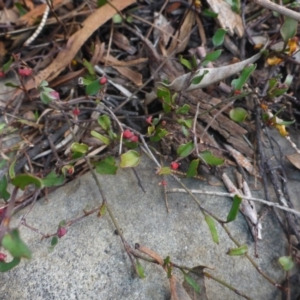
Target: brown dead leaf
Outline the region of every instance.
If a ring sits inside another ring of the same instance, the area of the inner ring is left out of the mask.
[[[115,65],[120,64],[120,61],[112,56],[110,54],[108,57],[109,61],[114,65],[111,66],[115,69],[122,75],[131,81],[137,86],[141,86],[142,84],[142,75],[139,73],[129,68],[125,67],[118,67]],[[105,63],[107,57],[105,54],[102,61]]]
[[[137,250],[151,257],[151,258],[155,260],[162,266],[164,265],[164,262],[162,258],[154,251],[142,245],[138,244]]]
[[[260,177],[258,172],[257,168],[255,168],[248,158],[247,158],[241,153],[229,145],[228,144],[224,144],[226,148],[234,158],[238,164],[248,171],[251,175],[255,176]]]
[[[171,300],[191,300],[191,299],[186,291],[183,287],[178,281],[174,275],[173,274],[169,280],[170,284]]]
[[[3,24],[1,23],[7,24],[14,23],[19,19],[19,15],[12,9],[7,9],[5,8],[1,11],[0,16],[0,23]]]
[[[300,169],[300,154],[298,153],[293,153],[295,154],[288,155],[286,156],[289,161],[298,169]]]
[[[192,286],[185,281],[182,284],[184,288],[192,300],[208,300],[206,293],[205,278],[203,270],[208,267],[202,266],[197,266],[192,269],[193,271],[186,274],[193,279],[200,288],[200,293],[197,293]]]
[[[189,10],[185,17],[184,21],[176,35],[174,35],[178,38],[173,38],[173,39],[170,46],[167,50],[168,55],[169,54],[173,53],[176,48],[176,53],[179,53],[184,51],[189,41],[189,37],[192,31],[192,27],[195,22],[195,12],[191,10]],[[177,41],[179,40],[180,42]]]
[[[43,4],[39,5],[26,14],[19,18],[18,24],[26,24],[29,26],[31,26],[36,22],[37,18],[38,18],[44,14],[46,7],[47,4]],[[55,9],[62,1],[64,0],[53,0],[52,4]]]
[[[113,43],[119,48],[127,52],[128,54],[133,55],[137,50],[135,47],[131,46],[130,42],[127,37],[118,31],[114,31],[113,38]]]
[[[40,83],[44,80],[50,81],[58,76],[64,69],[72,60],[86,40],[92,35],[95,30],[105,23],[116,14],[116,10],[121,11],[128,6],[136,2],[135,0],[123,0],[125,1],[112,0],[111,5],[107,4],[99,8],[92,13],[87,18],[82,24],[81,30],[79,30],[70,37],[64,49],[62,49],[52,63],[45,69],[38,73],[34,80],[29,80],[25,86],[26,90],[30,90],[40,85]],[[19,89],[15,94],[15,97],[21,93]]]
[[[240,37],[243,37],[244,33],[244,29],[241,16],[236,13],[232,11],[231,6],[226,2],[222,0],[207,0],[208,3],[213,11],[214,12],[218,14],[217,18],[219,22],[221,27],[226,30],[232,35],[235,33]]]

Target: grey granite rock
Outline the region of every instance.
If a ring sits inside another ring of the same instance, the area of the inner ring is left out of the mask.
[[[51,240],[41,240],[39,235],[25,227],[21,227],[21,236],[32,249],[33,257],[30,261],[23,260],[18,267],[0,276],[0,300],[47,299],[102,299],[161,300],[170,298],[169,283],[165,272],[157,265],[141,261],[145,269],[146,279],[139,279],[134,273],[127,255],[108,215],[99,218],[94,214],[70,226],[66,236],[62,238],[52,252],[47,251]],[[203,264],[214,269],[206,271],[227,282],[253,299],[280,299],[280,292],[260,275],[245,257],[231,257],[226,254],[228,248],[235,246],[219,225],[220,245],[214,244],[204,219],[196,203],[185,194],[168,194],[170,211],[166,212],[163,189],[157,184],[162,178],[155,175],[155,165],[144,156],[141,163],[136,169],[147,192],[142,191],[132,170],[118,170],[117,176],[98,176],[107,198],[128,242],[133,246],[138,243],[151,248],[164,258],[169,255],[173,261],[181,265],[193,267]],[[101,201],[96,185],[89,173],[58,189],[50,195],[48,201],[42,200],[37,203],[27,217],[27,223],[45,233],[54,233],[61,220],[69,220],[81,215],[86,207],[92,208],[98,205]],[[263,240],[258,243],[259,258],[253,258],[261,269],[278,283],[283,280],[284,274],[277,262],[279,257],[286,254],[286,239],[270,211],[263,219]],[[241,243],[247,243],[251,257],[254,253],[254,244],[247,225],[241,214],[236,220],[228,225],[234,237]],[[212,196],[198,196],[205,207],[224,219],[231,207],[231,199]],[[213,280],[206,279],[206,287],[208,299],[242,299],[238,295]],[[224,187],[208,185],[200,180],[183,180],[191,188],[200,188],[211,191],[224,191]],[[15,215],[13,224],[17,223],[26,210]],[[173,180],[168,178],[168,187],[178,186]],[[182,282],[182,276],[176,271],[178,277]]]

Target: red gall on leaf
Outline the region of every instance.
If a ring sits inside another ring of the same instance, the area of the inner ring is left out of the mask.
[[[152,118],[154,117],[150,116],[147,118],[146,119],[146,123],[147,123],[151,125],[152,123]]]
[[[67,228],[63,227],[59,227],[61,228],[58,228],[57,232],[58,238],[62,238],[65,234],[66,236],[67,230]]]
[[[1,79],[3,77],[5,77],[5,73],[2,71],[0,71],[0,75]]]
[[[240,95],[241,93],[241,91],[239,90],[235,90],[234,93],[236,95]]]
[[[177,162],[172,162],[171,165],[171,169],[173,170],[177,170],[179,167],[179,163]]]
[[[105,77],[101,77],[103,78],[100,78],[99,82],[101,85],[105,85],[107,82],[107,78]]]
[[[3,262],[4,262],[7,256],[6,254],[2,253],[0,253],[0,261]]]
[[[74,172],[74,167],[70,167],[70,169],[69,167],[67,171],[68,175],[72,175]]]
[[[130,138],[131,143],[132,142],[138,142],[138,136],[134,135]]]
[[[30,76],[32,73],[32,69],[27,67],[23,67],[25,68],[20,68],[18,71],[19,75],[22,76]]]
[[[78,116],[80,113],[80,109],[77,107],[73,109],[72,112],[74,116]]]
[[[123,133],[123,137],[127,139],[131,138],[134,134],[128,129],[126,129]]]
[[[59,100],[60,98],[60,96],[58,92],[54,90],[49,93],[50,97],[54,100]]]
[[[166,186],[167,184],[168,183],[164,180],[163,180],[159,182],[159,185]]]

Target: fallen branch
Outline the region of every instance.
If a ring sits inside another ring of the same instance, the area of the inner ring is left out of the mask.
[[[297,211],[293,209],[283,206],[279,204],[267,201],[263,199],[243,196],[243,199],[259,202],[265,205],[277,208],[299,216],[300,216],[300,212]],[[193,194],[198,194],[211,195],[223,197],[228,197],[232,198],[236,195],[234,193],[216,192],[212,192],[200,190],[191,189],[190,192]],[[177,188],[173,188],[166,191],[169,193],[187,193],[185,189]]]

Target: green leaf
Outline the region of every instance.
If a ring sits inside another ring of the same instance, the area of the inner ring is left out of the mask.
[[[6,233],[2,240],[2,246],[7,250],[8,250],[13,257],[22,258],[22,257],[30,259],[31,257],[31,252],[27,245],[20,238],[18,229],[13,229],[10,233]]]
[[[9,167],[9,175],[10,179],[11,179],[15,178],[16,174],[15,176],[15,170],[14,170],[16,162],[16,157],[12,162]]]
[[[285,271],[289,271],[290,270],[294,267],[294,263],[292,257],[290,256],[283,256],[278,259],[278,260],[280,264]]]
[[[82,60],[83,65],[87,70],[89,74],[94,75],[95,75],[95,71],[93,65],[85,59]]]
[[[219,49],[217,50],[216,50],[206,55],[203,62],[201,64],[202,66],[206,66],[208,63],[214,61],[218,59],[222,52],[222,51],[223,50]]]
[[[256,69],[256,64],[252,64],[244,68],[240,77],[236,79],[232,80],[232,82],[231,83],[234,88],[234,90],[241,90],[244,85],[247,81],[252,72]]]
[[[6,272],[12,269],[20,263],[21,259],[22,258],[14,257],[12,261],[7,263],[2,261],[0,263],[0,272]]]
[[[8,87],[15,88],[19,88],[19,85],[14,84],[10,82],[6,82],[4,85]]]
[[[47,105],[53,101],[53,99],[51,96],[50,97],[48,92],[44,92],[44,91],[40,93],[40,98],[42,102],[46,105]]]
[[[115,157],[109,156],[103,160],[95,164],[96,172],[100,174],[109,175],[115,175],[117,171],[118,167],[116,166],[116,162],[114,158]]]
[[[190,133],[186,127],[187,126],[183,126],[182,124],[181,129],[182,132],[186,138],[190,136]]]
[[[20,16],[21,16],[25,15],[28,11],[23,7],[24,6],[20,4],[22,3],[17,3],[19,2],[15,3],[15,7],[16,7]]]
[[[248,249],[247,245],[243,245],[237,248],[233,248],[229,249],[229,250],[226,254],[230,255],[231,256],[239,256],[243,255],[247,253]]]
[[[6,201],[10,198],[10,194],[7,190],[7,178],[5,174],[0,181],[0,198],[5,200]]]
[[[159,170],[158,175],[168,175],[172,173],[172,171],[170,167],[163,167]]]
[[[180,62],[181,64],[187,68],[187,69],[192,70],[192,66],[191,62],[186,59],[184,59],[182,55],[179,56]]]
[[[210,72],[207,70],[205,70],[202,75],[197,76],[193,77],[192,81],[191,82],[191,83],[196,85],[200,83],[203,79],[206,74]]]
[[[284,16],[284,22],[280,30],[280,33],[285,43],[286,44],[290,38],[292,38],[296,35],[297,31],[298,22],[295,20],[289,17]]]
[[[170,133],[165,129],[163,128],[158,128],[155,133],[154,136],[150,137],[150,141],[153,142],[157,142],[159,141],[168,134]]]
[[[121,155],[120,167],[122,168],[135,167],[139,164],[140,160],[140,154],[137,152],[133,150],[130,150],[125,153]]]
[[[200,287],[195,280],[186,273],[184,273],[184,281],[190,285],[194,290],[196,293],[200,294],[200,289],[201,289]]]
[[[146,277],[145,275],[143,266],[141,265],[138,259],[136,259],[136,269],[139,277],[142,279]]]
[[[112,19],[114,24],[118,24],[122,23],[123,20],[121,15],[119,14],[115,14]]]
[[[42,179],[39,178],[30,174],[22,174],[18,175],[11,180],[11,183],[15,186],[23,190],[24,190],[27,185],[34,184],[37,188],[41,188],[45,187],[43,185]]]
[[[162,101],[163,109],[165,113],[169,113],[170,112],[172,108],[171,103],[172,105],[171,95],[169,89],[164,87],[159,87],[157,90],[157,97]]]
[[[193,123],[193,119],[178,119],[177,121],[180,125],[184,125],[186,127],[190,129],[191,128],[192,128]]]
[[[242,198],[237,195],[236,194],[233,198],[233,200],[231,208],[229,213],[227,217],[227,222],[230,222],[236,219],[239,209],[240,205],[242,201]]]
[[[192,68],[197,69],[198,64],[197,60],[196,55],[192,55],[191,60]]]
[[[47,81],[43,80],[42,81],[39,86],[39,88],[47,87],[49,84]]]
[[[59,186],[63,184],[65,180],[65,179],[63,175],[57,175],[53,169],[45,178],[41,179],[43,183],[44,187],[48,187]]]
[[[177,150],[177,154],[182,157],[185,157],[189,155],[194,149],[194,145],[192,141],[189,142],[185,144],[180,145]]]
[[[54,236],[51,241],[51,246],[53,247],[57,245],[59,240],[58,237],[59,236]]]
[[[186,177],[189,178],[190,178],[194,177],[198,175],[198,168],[200,160],[201,159],[195,159],[190,162]]]
[[[247,115],[248,115],[246,110],[245,109],[240,107],[236,107],[236,108],[231,109],[229,114],[231,119],[236,122],[242,122],[246,119]]]
[[[284,85],[290,86],[292,83],[294,76],[290,74],[289,73],[286,77],[285,82],[284,80]]]
[[[107,0],[97,0],[97,6],[100,7],[106,4],[107,2]]]
[[[98,124],[106,131],[108,131],[109,130],[111,126],[111,122],[110,118],[106,115],[101,115],[98,119]]]
[[[295,120],[291,120],[293,121],[282,121],[275,123],[278,125],[285,125],[285,126],[294,124],[295,122]]]
[[[214,220],[210,215],[206,214],[205,216],[205,220],[208,226],[212,236],[213,241],[217,244],[219,244],[219,239],[217,230],[215,224]]]
[[[107,137],[93,130],[92,129],[91,134],[92,136],[102,141],[105,145],[109,145],[110,143],[110,139]]]
[[[71,152],[75,153],[76,152],[84,154],[88,151],[88,145],[83,143],[74,142],[71,146]]]
[[[233,12],[234,12],[238,14],[239,14],[241,9],[241,5],[240,0],[232,0],[231,8]]]
[[[86,86],[86,90],[85,90],[87,95],[92,96],[96,95],[100,90],[101,90],[102,86],[99,81],[98,79],[94,81]]]
[[[187,104],[184,104],[184,105],[180,107],[176,110],[176,114],[187,114],[189,112],[190,108],[191,107]]]
[[[215,47],[222,45],[224,41],[225,36],[227,31],[223,29],[219,28],[215,33],[212,39],[212,42]]]
[[[200,158],[202,158],[205,162],[211,166],[218,166],[223,164],[225,160],[220,158],[213,155],[210,151],[207,150],[202,152]]]
[[[98,216],[104,216],[106,214],[107,210],[107,206],[104,204],[102,205],[101,206]]]
[[[7,62],[3,64],[2,69],[3,72],[7,72],[8,71],[10,67],[13,62],[13,58],[11,56],[10,58]]]
[[[205,9],[202,11],[202,15],[207,17],[216,18],[218,15],[218,13],[216,13],[209,9]]]

